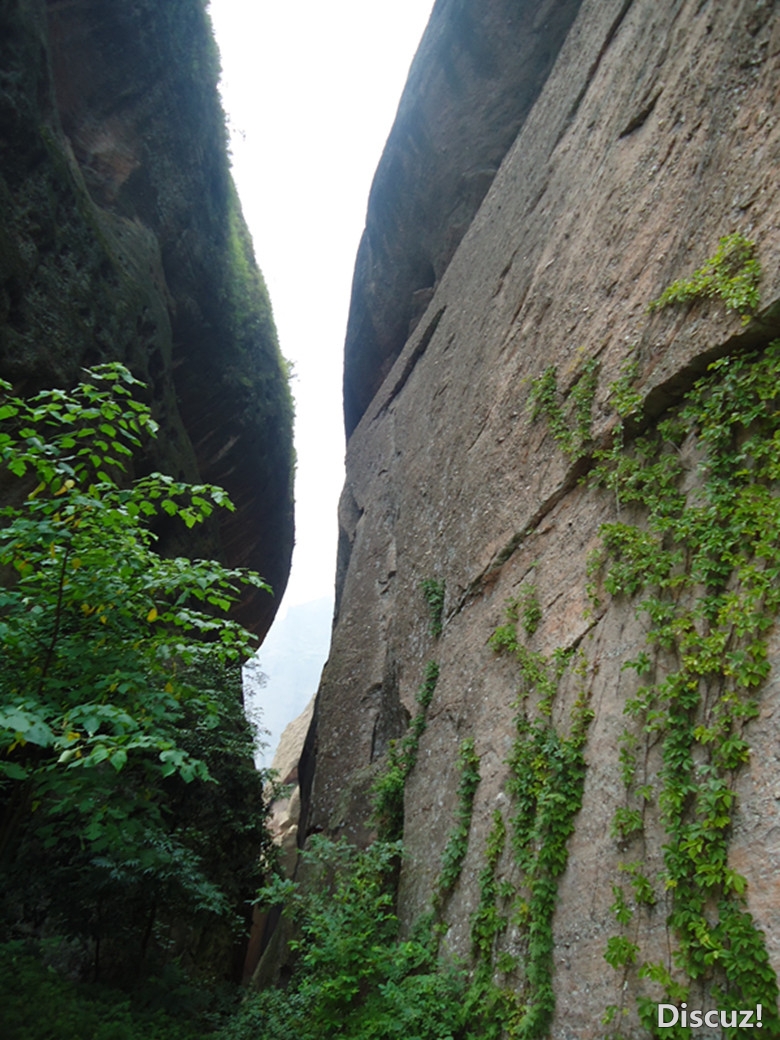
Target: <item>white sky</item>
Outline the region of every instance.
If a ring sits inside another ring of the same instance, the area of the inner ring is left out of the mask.
[[[296,549],[284,608],[332,594],[337,536],[336,505],[343,481],[342,358],[353,266],[364,218],[370,184],[396,110],[411,61],[433,5],[431,0],[262,0],[210,0],[210,11],[222,59],[222,95],[231,131],[234,176],[259,263],[267,282],[283,354],[295,364],[297,478],[296,483]]]

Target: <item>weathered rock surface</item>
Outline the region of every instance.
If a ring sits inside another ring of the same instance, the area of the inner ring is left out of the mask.
[[[450,260],[539,93],[582,0],[546,0],[541,4],[523,0],[499,0],[480,6],[469,0],[441,0],[436,5],[409,74],[396,119],[372,186],[365,229],[357,256],[345,349],[344,394],[345,423],[349,437],[402,348],[412,327],[421,317]]]
[[[620,667],[645,645],[646,625],[627,598],[606,599],[589,614],[587,562],[602,523],[617,519],[613,497],[577,482],[583,465],[568,462],[544,422],[531,420],[529,384],[553,364],[565,392],[590,358],[600,361],[592,434],[605,444],[616,418],[606,399],[628,355],[635,359],[647,423],[680,397],[713,358],[744,346],[759,346],[780,335],[780,202],[775,188],[780,159],[780,10],[776,3],[651,0],[583,0],[548,73],[483,201],[451,258],[457,235],[438,247],[429,306],[400,352],[375,346],[392,310],[406,327],[411,282],[366,275],[366,243],[361,247],[346,358],[347,476],[341,503],[337,623],[301,768],[304,827],[367,842],[373,835],[368,792],[390,739],[402,734],[429,659],[441,669],[415,768],[407,780],[400,913],[407,925],[428,908],[457,805],[457,750],[463,738],[474,737],[481,770],[463,873],[445,909],[450,948],[469,956],[469,920],[479,901],[479,878],[494,809],[504,807],[519,680],[517,664],[492,652],[487,641],[504,618],[504,603],[530,582],[538,589],[542,620],[528,645],[537,652],[579,647],[586,657],[585,686],[595,715],[588,731],[584,796],[559,889],[554,923],[556,1012],[551,1037],[587,1040],[605,1035],[601,1017],[610,1004],[629,1010],[618,1031],[645,1037],[632,1008],[637,971],[613,972],[602,955],[617,926],[610,908],[619,863],[632,855],[609,835],[615,811],[625,797],[618,756],[624,705],[639,681]],[[730,857],[748,880],[748,908],[764,933],[772,967],[780,970],[777,827],[777,682],[773,678],[762,693],[762,716],[745,731],[757,750],[739,775]],[[712,256],[721,237],[737,230],[755,242],[762,267],[762,310],[748,326],[712,301],[648,314],[647,303]],[[433,121],[441,96],[423,86],[445,80],[462,53],[455,12],[441,3],[433,14],[437,46],[423,45],[374,189],[381,194],[391,170],[407,163],[406,136],[415,114]],[[423,215],[384,224],[386,256],[431,256],[426,236],[442,215],[422,200],[437,198],[436,166],[429,166],[415,190]],[[668,951],[668,893],[653,910],[635,917],[643,957],[662,960]],[[504,5],[463,4],[456,9],[499,37],[523,64],[517,38],[490,21],[509,17]],[[427,578],[446,585],[443,634],[434,640],[419,586]],[[450,137],[473,129],[470,99],[454,96],[441,116]],[[559,689],[552,717],[563,729],[583,685],[571,677]],[[650,877],[662,864],[663,831],[649,827],[642,852]],[[498,866],[501,879],[518,881],[509,851]],[[553,5],[556,42],[566,4]],[[524,955],[510,926],[504,948]],[[659,751],[648,758],[649,775],[658,777]],[[691,1006],[704,1006],[705,993],[692,991]]]
[[[7,0],[0,11],[0,373],[24,393],[48,385],[73,383],[81,366],[121,359],[146,383],[161,432],[143,465],[189,480],[206,480],[226,487],[237,506],[194,545],[174,531],[162,532],[169,551],[183,547],[257,569],[276,591],[275,599],[258,592],[242,604],[241,619],[261,635],[269,626],[286,583],[292,547],[292,408],[265,288],[257,268],[230,177],[223,116],[216,91],[218,58],[202,2],[114,4],[106,0]]]

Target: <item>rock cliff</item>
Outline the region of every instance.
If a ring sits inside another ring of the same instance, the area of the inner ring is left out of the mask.
[[[498,0],[478,10],[463,0],[444,0],[438,4],[413,63],[394,124],[372,186],[365,230],[358,250],[345,347],[344,407],[347,436],[351,433],[403,347],[411,328],[417,323],[491,183],[499,165],[539,93],[580,4],[580,0],[559,0],[537,4]]]
[[[487,957],[524,1009],[527,1037],[649,1036],[656,1002],[688,1000],[690,1008],[773,1005],[780,959],[780,891],[777,878],[778,704],[776,471],[759,460],[776,452],[774,340],[780,335],[780,204],[775,185],[780,155],[780,6],[761,0],[592,0],[531,3],[437,2],[375,182],[356,270],[346,354],[347,478],[341,502],[336,626],[300,768],[303,832],[326,831],[365,844],[375,833],[369,790],[413,714],[431,661],[439,675],[405,787],[399,912],[407,929],[434,905],[444,924],[446,947],[466,958]],[[442,882],[442,861],[459,819],[463,743],[472,740],[481,773],[456,874]],[[760,304],[749,295],[760,263]],[[442,593],[441,632],[430,620]],[[653,309],[665,287],[688,279]]]
[[[275,599],[259,592],[242,604],[241,619],[261,635],[267,630],[286,584],[292,547],[292,407],[265,287],[256,264],[229,173],[224,118],[217,95],[218,58],[202,0],[117,4],[104,0],[7,0],[0,9],[0,213],[0,373],[22,392],[74,381],[80,367],[108,360],[123,360],[146,384],[162,432],[142,465],[190,480],[206,480],[226,487],[237,507],[194,545],[174,530],[160,532],[169,551],[181,546],[258,570],[275,590]]]

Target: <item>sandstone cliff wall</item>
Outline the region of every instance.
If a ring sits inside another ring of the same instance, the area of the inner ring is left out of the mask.
[[[487,842],[498,810],[510,832],[517,815],[518,756],[536,731],[563,742],[586,723],[584,787],[556,896],[551,979],[557,999],[550,1037],[647,1036],[637,1017],[636,996],[662,1001],[667,988],[637,974],[642,962],[660,963],[685,981],[670,952],[685,942],[668,920],[679,906],[664,847],[674,826],[701,819],[702,787],[715,777],[710,730],[736,658],[696,673],[697,701],[675,716],[674,697],[658,694],[656,717],[635,719],[623,710],[644,686],[693,667],[679,641],[647,643],[651,624],[636,586],[606,588],[602,524],[620,522],[648,530],[648,510],[586,480],[596,450],[615,444],[615,389],[629,384],[638,396],[626,441],[670,415],[715,358],[763,348],[780,334],[780,107],[780,8],[753,0],[583,0],[572,23],[550,45],[554,58],[489,189],[450,259],[444,247],[427,308],[399,353],[380,351],[351,326],[345,374],[373,396],[364,409],[347,400],[347,478],[341,502],[337,623],[301,767],[304,827],[367,842],[374,834],[368,789],[386,761],[389,741],[403,735],[429,660],[441,669],[415,765],[406,782],[400,912],[407,927],[430,907],[458,807],[458,748],[472,737],[481,773],[460,877],[442,903],[448,947],[471,957],[470,921],[480,905]],[[778,684],[776,628],[767,628],[769,678],[741,692],[758,700],[757,717],[728,725],[754,749],[717,775],[731,807],[720,826],[730,866],[747,879],[746,900],[775,974],[780,967],[780,849],[776,824]],[[689,276],[716,252],[721,237],[737,232],[754,242],[762,268],[760,309],[748,324],[717,300],[701,299],[648,313],[648,306],[673,280]],[[503,981],[530,1001],[528,911],[534,881],[508,840],[495,869],[511,922],[494,937],[494,951],[515,957]],[[454,10],[440,2],[421,48],[432,82],[462,53]],[[692,509],[703,486],[701,447],[694,427],[665,457]],[[456,8],[522,54],[529,25],[513,37],[508,4],[458,4]],[[385,190],[386,171],[406,159],[402,139],[414,112],[426,112],[425,91],[406,97],[382,162],[375,197]],[[670,732],[687,731],[687,790],[678,817],[670,806]],[[425,580],[444,586],[443,630],[436,639],[420,587]],[[690,1007],[715,1006],[713,958],[698,980],[688,981]],[[489,642],[514,596],[514,652],[499,654]],[[552,793],[550,748],[540,753],[525,791]],[[408,321],[409,285],[397,290],[385,280],[374,292],[390,294],[374,322],[393,307]],[[424,215],[399,231],[398,250],[423,249],[428,230]],[[702,920],[715,930],[724,874],[703,896]],[[639,949],[614,968],[604,960],[608,940],[618,935]],[[453,84],[444,108],[451,127],[473,115]],[[425,211],[438,185],[433,165],[414,195]],[[627,882],[632,863],[653,885],[652,901]],[[625,887],[630,923],[616,922],[614,885]],[[692,579],[675,604],[713,589]],[[646,652],[651,678],[623,666]],[[353,298],[365,297],[363,243]],[[576,443],[555,435],[555,406]],[[541,380],[554,367],[556,383],[544,405]],[[703,607],[687,632],[716,624]],[[534,662],[553,678],[554,696],[533,671]],[[609,1005],[619,1009],[609,1028],[600,1021]],[[577,434],[577,401],[590,417]],[[725,652],[738,649],[739,639],[730,628]],[[629,742],[636,772],[625,780]],[[376,207],[369,212],[367,236],[380,218]],[[561,15],[568,5],[550,4],[550,17]],[[729,568],[723,588],[739,588]],[[695,864],[694,841],[681,856]]]
[[[257,591],[242,604],[242,620],[261,634],[267,630],[286,584],[292,547],[292,407],[269,304],[230,178],[223,116],[216,89],[218,60],[204,4],[197,0],[119,4],[104,0],[7,0],[0,9],[0,373],[22,391],[75,382],[80,366],[120,359],[147,383],[161,432],[144,464],[182,478],[223,484],[238,507],[194,545],[175,530],[162,532],[169,551],[184,547],[258,570],[275,590],[275,599]]]

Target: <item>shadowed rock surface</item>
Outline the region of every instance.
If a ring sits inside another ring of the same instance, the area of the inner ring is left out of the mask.
[[[195,540],[174,529],[161,531],[164,549],[213,556],[259,571],[274,589],[275,598],[255,590],[241,603],[240,620],[262,635],[269,626],[286,585],[292,547],[292,407],[269,304],[230,177],[223,115],[217,95],[218,58],[203,4],[198,1],[118,4],[105,0],[7,0],[0,13],[0,373],[21,392],[74,382],[81,367],[109,360],[122,360],[145,383],[161,431],[140,467],[225,486],[236,505]]]
[[[547,78],[582,0],[493,0],[489,5],[470,0],[438,0],[415,58],[391,133],[372,185],[366,224],[357,255],[345,348],[344,401],[346,430],[350,435],[426,308],[450,260]]]
[[[588,364],[597,375],[591,410],[592,446],[609,446],[617,419],[609,391],[632,361],[641,424],[650,430],[717,357],[765,346],[780,335],[780,203],[775,186],[780,160],[780,15],[777,3],[584,0],[581,5],[549,4],[549,63],[538,67],[532,97],[497,172],[468,201],[465,234],[450,234],[441,212],[460,198],[462,169],[411,163],[411,128],[441,121],[445,140],[479,140],[474,85],[461,93],[437,90],[468,56],[460,30],[467,12],[496,65],[489,92],[514,97],[517,81],[498,70],[528,64],[529,26],[510,34],[507,4],[437,4],[378,173],[356,275],[346,353],[347,478],[341,502],[336,626],[301,765],[302,830],[371,841],[370,785],[385,766],[388,740],[402,735],[430,660],[441,668],[415,765],[406,780],[399,914],[407,929],[429,908],[458,807],[458,747],[473,737],[481,771],[462,871],[443,908],[447,947],[468,960],[488,836],[496,809],[509,821],[513,810],[507,789],[519,696],[532,717],[540,696],[520,681],[517,662],[490,649],[489,638],[505,620],[505,602],[532,587],[540,605],[537,627],[515,627],[529,654],[582,653],[581,671],[561,680],[549,717],[563,734],[584,698],[594,713],[587,732],[584,788],[556,898],[552,975],[557,1002],[549,1037],[601,1039],[605,1007],[627,1012],[612,1028],[632,1037],[649,1036],[638,1021],[634,997],[664,1000],[661,988],[637,976],[640,961],[615,971],[603,958],[608,939],[618,933],[613,885],[627,883],[619,865],[640,859],[653,884],[666,869],[664,817],[657,800],[668,770],[661,739],[639,733],[643,774],[653,792],[639,837],[615,833],[616,810],[628,803],[620,765],[627,699],[637,696],[641,678],[622,666],[647,647],[648,619],[632,596],[601,592],[596,606],[588,560],[601,544],[601,524],[642,522],[639,508],[616,510],[615,495],[581,482],[589,458],[568,459],[543,417],[532,418],[531,386],[553,365],[565,409]],[[776,627],[770,618],[767,651],[772,671],[758,694],[760,716],[743,727],[754,753],[729,782],[735,798],[727,860],[747,879],[746,903],[775,973],[780,967],[780,890],[775,802],[780,776],[776,750],[780,690]],[[648,304],[676,279],[688,277],[714,254],[721,237],[738,232],[753,241],[762,267],[760,311],[747,325],[715,299],[648,312]],[[669,963],[672,888],[659,887],[654,906],[632,904],[631,936],[643,960]],[[506,984],[523,995],[528,936],[507,904],[509,922],[496,947],[519,959]],[[443,633],[435,639],[419,584],[428,579],[445,584]],[[703,476],[688,440],[680,450],[685,486],[694,501]],[[496,881],[522,891],[522,879],[508,847],[496,868]],[[690,1007],[717,1006],[706,973],[691,989]],[[674,671],[672,657],[650,647],[655,683]],[[431,287],[416,326],[409,306],[412,292]],[[701,743],[693,753],[702,764],[711,752]],[[408,214],[379,221],[394,205]],[[546,36],[542,25],[535,45],[542,53]],[[708,697],[729,674],[721,669]]]

